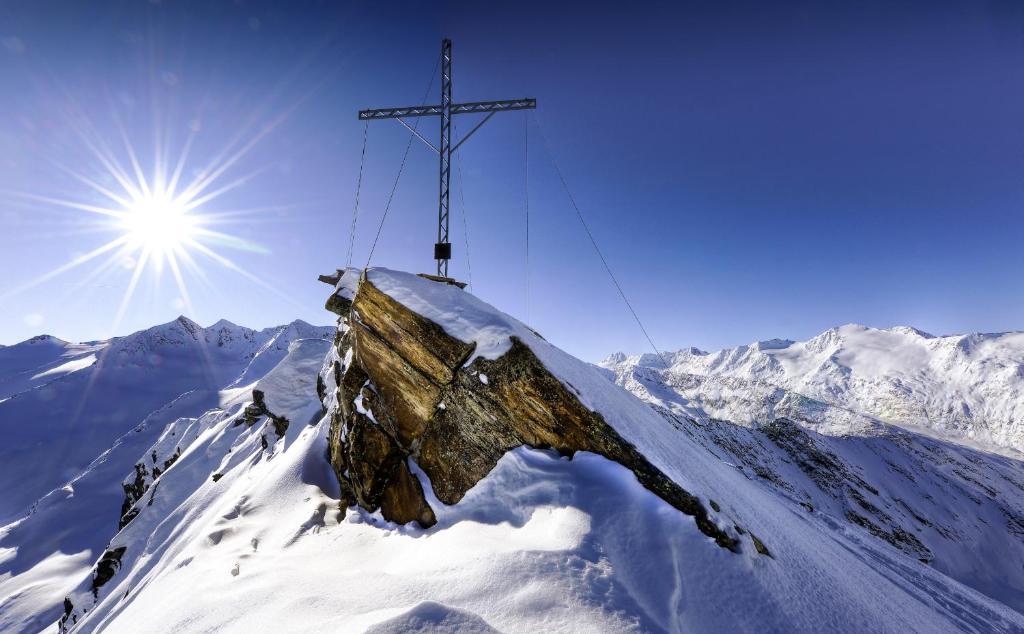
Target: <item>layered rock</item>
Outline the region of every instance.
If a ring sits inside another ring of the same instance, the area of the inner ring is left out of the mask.
[[[330,400],[335,404],[330,437],[330,461],[340,481],[345,505],[357,504],[398,523],[414,521],[427,528],[436,519],[413,469],[421,469],[440,503],[455,504],[492,469],[507,451],[522,446],[553,449],[568,457],[581,450],[598,454],[629,468],[642,485],[696,521],[698,528],[725,549],[739,550],[739,541],[714,523],[702,502],[660,471],[596,412],[587,408],[574,391],[551,372],[524,341],[512,335],[508,350],[496,358],[474,357],[475,346],[450,335],[441,327],[379,289],[365,274],[350,270],[322,279],[336,287],[326,307],[340,315],[336,354],[339,361],[329,370],[337,390]]]

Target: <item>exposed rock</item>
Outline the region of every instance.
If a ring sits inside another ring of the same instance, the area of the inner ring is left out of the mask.
[[[383,493],[381,501],[381,513],[387,518],[401,524],[416,521],[422,526],[428,527],[436,523],[434,512],[425,500],[422,488],[418,479],[413,476],[404,459],[399,464]]]
[[[172,465],[176,462],[181,455],[181,447],[176,447],[175,453],[163,462],[163,471],[165,471]],[[156,476],[154,474],[154,479]]]
[[[341,281],[344,275],[350,271],[339,269],[334,274],[322,275],[318,276],[318,280],[335,287],[335,291],[328,299],[325,305],[325,309],[342,317],[346,317],[351,306],[352,295],[349,289],[342,285]]]
[[[319,400],[322,401],[326,398],[326,386],[322,376],[318,374],[316,384],[316,389]]]
[[[71,626],[77,623],[77,614],[74,613],[74,604],[71,602],[69,597],[65,597],[63,601],[64,613],[58,621],[59,631],[63,634],[67,632]]]
[[[325,305],[325,309],[339,315],[346,315],[351,305],[351,301],[339,294],[332,294],[328,299]]]
[[[263,416],[265,416],[272,421],[277,437],[283,437],[289,425],[289,420],[285,417],[276,415],[269,410],[266,405],[264,392],[255,388],[252,392],[253,398],[253,402],[246,406],[239,421],[251,427]]]
[[[933,553],[913,534],[903,529],[891,515],[869,500],[868,496],[876,497],[880,494],[878,490],[848,468],[838,456],[818,446],[812,436],[791,420],[784,418],[778,418],[761,428],[767,437],[786,452],[794,463],[823,491],[842,501],[846,507],[844,515],[847,520],[866,529],[874,536],[923,561],[929,562],[934,559]],[[814,507],[808,503],[801,503],[812,512]]]
[[[349,476],[356,499],[362,507],[374,509],[378,507],[385,487],[389,484],[397,467],[403,460],[404,456],[397,444],[383,429],[366,416],[357,412],[351,417],[345,447]]]
[[[121,564],[121,559],[126,549],[124,546],[105,551],[96,565],[93,575],[91,587],[94,595],[97,595],[99,588],[106,584],[116,573]]]
[[[340,329],[345,334],[337,340],[337,358],[350,360],[341,373],[329,442],[330,460],[341,482],[344,503],[356,503],[372,512],[378,509],[387,520],[404,523],[415,520],[425,527],[436,521],[418,481],[409,470],[408,461],[414,461],[428,478],[439,501],[454,505],[491,470],[506,452],[517,447],[552,448],[569,457],[579,450],[599,454],[630,468],[642,485],[695,520],[699,529],[726,549],[739,550],[739,541],[712,522],[703,504],[654,466],[597,413],[587,409],[570,389],[548,371],[529,347],[513,336],[510,350],[495,360],[478,357],[466,366],[475,346],[451,337],[439,325],[415,313],[375,287],[364,275]]]
[[[137,517],[141,510],[137,508],[130,508],[122,514],[119,521],[118,530],[121,530]]]
[[[750,532],[750,536],[757,552],[762,555],[770,557],[774,559],[774,557],[763,543],[757,536]]]
[[[106,550],[97,562],[93,570],[90,586],[93,597],[98,597],[99,589],[113,578],[121,566],[121,560],[127,548],[122,546]],[[78,618],[84,611],[76,612],[75,607],[70,598],[66,596],[63,602],[64,612],[57,624],[60,632],[66,634],[77,622]]]
[[[134,517],[138,515],[139,510],[133,508],[135,504],[145,493],[148,489],[147,477],[149,473],[143,463],[137,463],[135,466],[135,476],[133,480],[129,482],[122,483],[125,496],[122,504],[118,530],[123,529]]]

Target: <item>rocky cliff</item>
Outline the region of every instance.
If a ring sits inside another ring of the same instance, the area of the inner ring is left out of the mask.
[[[598,454],[629,468],[641,484],[680,511],[694,518],[698,529],[723,548],[739,551],[743,528],[712,519],[705,504],[656,467],[597,412],[583,404],[575,387],[555,376],[520,338],[510,334],[505,351],[491,359],[478,353],[476,342],[465,342],[379,287],[375,271],[347,270],[320,279],[336,287],[325,307],[339,315],[339,333],[335,343],[336,362],[327,366],[320,384],[333,386],[333,393],[323,390],[325,406],[333,409],[330,436],[330,460],[341,484],[343,507],[356,504],[397,523],[417,522],[427,528],[436,518],[414,470],[422,470],[440,503],[455,504],[490,471],[507,451],[522,446],[554,449],[566,457],[582,451]],[[757,552],[769,554],[761,540],[752,539]],[[431,279],[418,284],[447,284],[444,280]]]

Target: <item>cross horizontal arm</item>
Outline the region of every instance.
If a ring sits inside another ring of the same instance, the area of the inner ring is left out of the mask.
[[[483,113],[510,110],[536,109],[536,99],[530,98],[523,99],[455,104],[451,104],[451,114]],[[373,109],[359,111],[358,120],[386,119],[431,116],[439,116],[442,111],[442,105],[430,105],[428,106],[419,106]]]
[[[451,114],[479,113],[492,112],[511,110],[536,109],[536,99],[528,98],[522,99],[498,101],[464,103],[451,105]]]
[[[358,120],[384,119],[410,117],[437,116],[441,113],[441,105],[432,105],[430,106],[417,106],[392,108],[372,109],[359,111],[358,116]]]

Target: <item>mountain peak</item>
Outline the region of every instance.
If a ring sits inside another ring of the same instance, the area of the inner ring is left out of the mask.
[[[198,331],[202,330],[202,326],[196,322],[183,315],[179,315],[171,324],[177,324],[184,328],[186,331],[194,336]]]
[[[935,335],[931,334],[910,326],[897,326],[884,329],[887,332],[916,336],[925,339],[936,339]]]
[[[615,365],[622,363],[626,361],[628,357],[624,352],[619,351],[610,354],[598,364],[602,366]]]
[[[242,327],[226,319],[222,318],[207,328],[205,330],[220,329],[237,329]]]
[[[753,344],[752,348],[758,351],[771,350],[780,350],[785,349],[793,345],[795,341],[788,339],[773,338],[768,340],[759,341]]]
[[[68,342],[49,334],[41,334],[14,345],[66,345]]]

